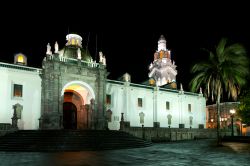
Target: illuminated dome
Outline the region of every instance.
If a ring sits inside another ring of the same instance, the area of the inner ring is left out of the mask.
[[[81,60],[87,61],[91,61],[91,56],[88,50],[84,48],[82,48],[82,37],[76,34],[68,34],[66,37],[67,42],[65,47],[61,50],[59,52],[60,56],[68,58],[79,59],[79,52],[80,54]]]
[[[82,47],[82,37],[76,34],[68,34],[66,37],[66,38],[67,41],[66,46],[73,46]]]

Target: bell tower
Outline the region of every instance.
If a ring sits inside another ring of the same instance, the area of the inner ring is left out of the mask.
[[[165,37],[162,35],[161,35],[158,41],[158,48],[156,52],[154,54],[154,61],[150,64],[149,69],[150,71],[148,75],[150,79],[149,83],[152,85],[153,84],[155,84],[157,86],[163,86],[167,84],[174,83],[176,82],[176,78],[177,72],[175,63],[171,58],[171,51],[167,49],[167,44]]]

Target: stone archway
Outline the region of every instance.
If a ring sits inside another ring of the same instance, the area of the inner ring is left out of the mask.
[[[91,128],[92,116],[92,112],[90,108],[91,100],[95,98],[94,92],[92,88],[86,83],[79,81],[74,81],[67,83],[63,88],[61,94],[62,99],[63,97],[63,108],[62,112],[63,118],[63,128],[65,129],[86,129]],[[75,107],[75,111],[72,111],[72,109],[68,109],[68,107],[74,108],[73,107],[72,105],[76,106]],[[70,128],[70,122],[72,127],[73,128]],[[71,117],[74,117],[75,114],[75,119]],[[65,116],[70,116],[68,117]],[[76,121],[75,123],[73,122]],[[67,125],[64,124],[69,124]]]

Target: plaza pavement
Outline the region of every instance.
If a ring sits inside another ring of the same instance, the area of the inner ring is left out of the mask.
[[[248,166],[250,161],[250,144],[242,143],[225,143],[223,147],[215,147],[216,143],[215,140],[194,140],[192,141],[176,142],[156,144],[153,144],[153,146],[144,148],[128,149],[117,150],[95,151],[73,152],[60,152],[52,153],[30,152],[0,152],[0,165],[7,166],[61,166],[59,165],[68,166],[72,166],[76,165],[83,166],[197,166],[235,166]]]

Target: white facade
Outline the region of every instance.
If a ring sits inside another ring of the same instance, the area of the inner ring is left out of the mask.
[[[146,127],[153,127],[154,122],[159,122],[161,127],[179,128],[179,124],[184,124],[184,128],[197,128],[201,125],[206,125],[205,99],[202,94],[198,94],[175,90],[166,89],[153,86],[149,86],[131,83],[127,81],[123,82],[121,81],[107,80],[106,87],[106,94],[111,96],[110,104],[106,104],[106,110],[112,110],[111,120],[108,124],[109,129],[116,130],[120,129],[121,113],[124,113],[124,120],[130,123],[130,126],[140,127],[142,124]],[[19,129],[39,129],[39,121],[41,110],[41,79],[39,75],[40,69],[17,65],[4,63],[0,63],[0,74],[1,78],[0,85],[0,89],[1,93],[0,98],[1,103],[0,108],[0,123],[11,123],[11,119],[14,111],[13,107],[15,104],[19,104],[23,106],[21,118],[18,122]],[[23,88],[22,97],[13,97],[13,88],[14,84],[22,85]],[[143,123],[140,118],[140,112],[144,115]],[[171,124],[169,124],[168,115],[171,115]],[[138,101],[139,97],[141,101],[141,106],[138,106]],[[169,109],[167,109],[166,102],[169,102]],[[189,104],[191,105],[191,111],[188,110]],[[192,117],[192,124],[190,124],[190,117]]]
[[[184,124],[184,128],[197,128],[201,125],[205,126],[206,122],[205,115],[206,117],[205,106],[205,99],[202,94],[198,94],[175,90],[166,89],[155,87],[118,81],[108,80],[106,87],[106,94],[111,96],[111,103],[106,105],[106,109],[112,111],[111,117],[111,121],[108,125],[110,129],[117,130],[120,128],[121,113],[124,113],[124,121],[130,123],[130,126],[137,127],[141,127],[142,123],[145,127],[153,127],[154,122],[159,122],[161,127],[179,128],[179,124]],[[144,113],[144,123],[140,122],[140,113]],[[142,99],[142,106],[138,106],[138,100]],[[171,115],[171,124],[169,124],[168,115]],[[167,109],[166,102],[170,103],[169,104],[169,109]],[[191,110],[189,110],[189,103],[191,106]],[[192,121],[190,125],[190,117],[191,117]]]
[[[14,111],[13,106],[16,104],[20,104],[23,108],[21,112],[21,119],[18,120],[18,129],[39,129],[39,122],[41,106],[41,79],[39,75],[40,69],[34,68],[18,65],[4,63],[0,62],[0,75],[1,79],[0,84],[0,93],[1,91],[0,100],[1,101],[0,108],[0,123],[12,123],[12,119]],[[14,84],[22,86],[22,97],[14,97]]]
[[[171,60],[171,53],[166,47],[166,41],[162,35],[158,43],[158,52],[155,53],[154,61],[150,68],[151,71],[149,77],[154,79],[155,85],[151,86],[130,83],[130,75],[124,74],[124,81],[107,80],[103,79],[103,86],[106,82],[106,97],[107,97],[105,108],[108,121],[108,125],[109,129],[114,130],[120,129],[121,114],[123,113],[124,121],[132,127],[139,127],[143,126],[148,127],[195,128],[206,126],[206,112],[205,99],[201,93],[196,93],[184,92],[181,87],[181,91],[162,88],[158,87],[175,81],[175,77],[177,73],[175,62]],[[23,54],[17,54],[15,62],[19,65],[3,63],[0,62],[0,123],[7,123],[11,124],[14,111],[13,106],[18,104],[22,109],[18,123],[18,129],[39,129],[39,119],[41,116],[41,108],[47,104],[41,105],[41,98],[42,90],[41,86],[42,82],[40,75],[42,69],[27,67],[27,59]],[[66,90],[78,92],[80,98],[83,98],[86,103],[77,103],[80,108],[76,110],[85,110],[85,104],[91,104],[89,99],[94,99],[99,94],[93,90],[94,84],[90,85],[81,81],[73,80],[69,77],[63,84],[62,91],[59,91],[62,97]],[[81,53],[78,48],[78,57],[72,59],[73,55],[69,54],[71,58],[61,57],[57,42],[55,45],[55,51],[59,56],[59,61],[65,62],[72,61],[76,62],[76,59],[81,59]],[[67,35],[68,43],[65,45],[73,45],[81,48],[81,37],[77,35]],[[58,98],[53,98],[52,90],[48,90],[46,94],[50,102],[54,102],[52,108],[56,107],[55,100]],[[45,59],[52,60],[53,58],[50,45],[48,43],[47,48],[47,54]],[[99,64],[92,60],[89,62],[83,61],[90,67],[95,67]],[[106,60],[102,53],[100,53],[100,64],[106,65]],[[53,74],[49,73],[49,81],[55,82]],[[86,89],[92,93],[86,97]],[[95,103],[91,103],[95,112],[99,106],[94,109]],[[105,94],[105,90],[100,94],[103,98]],[[86,88],[78,89],[80,84]],[[21,94],[17,91],[21,89]],[[71,124],[74,119],[70,119]],[[102,98],[101,103],[105,100]],[[87,117],[87,122],[88,125],[88,114]],[[71,68],[69,68],[69,74]],[[49,70],[53,71],[54,69]]]

